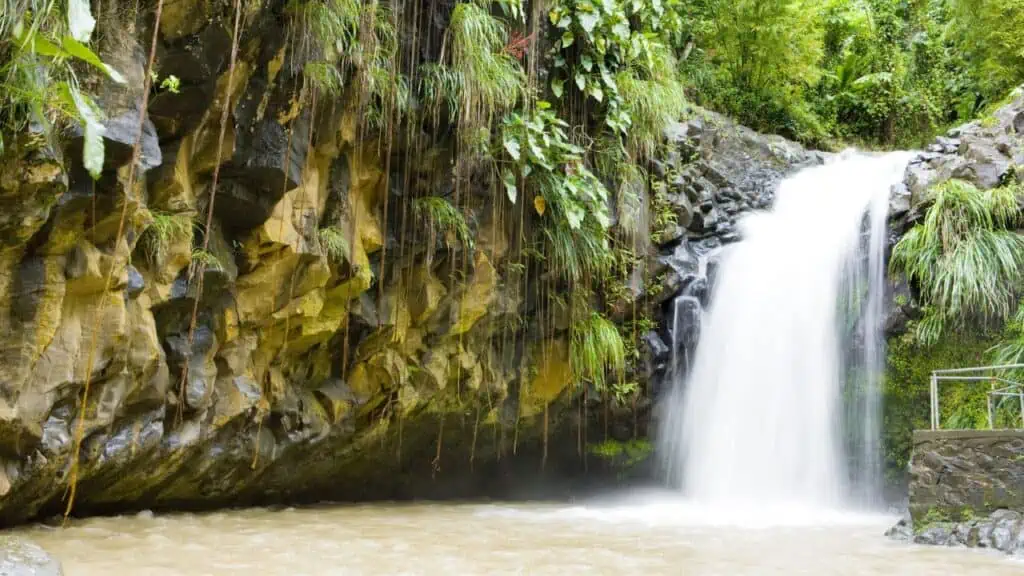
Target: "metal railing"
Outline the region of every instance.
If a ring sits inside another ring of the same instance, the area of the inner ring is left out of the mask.
[[[1024,428],[1024,383],[1011,380],[997,375],[997,373],[1007,370],[1024,369],[1024,364],[1009,364],[977,367],[935,370],[931,374],[930,390],[931,402],[931,430],[937,430],[941,429],[941,419],[939,399],[939,383],[945,381],[974,382],[989,382],[991,387],[987,395],[987,405],[989,429],[994,429],[995,421],[995,408],[994,399],[1001,397],[1017,397],[1020,403],[1022,428]]]

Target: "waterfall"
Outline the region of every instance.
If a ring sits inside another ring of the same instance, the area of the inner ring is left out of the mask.
[[[709,310],[705,314],[695,354],[685,376],[677,375],[663,407],[658,452],[669,482],[680,485],[688,496],[707,502],[839,505],[854,497],[873,497],[880,487],[879,422],[883,340],[880,334],[883,314],[887,207],[890,189],[901,180],[910,154],[870,155],[848,151],[822,166],[805,169],[781,182],[771,211],[748,215],[739,223],[743,240],[722,250]]]

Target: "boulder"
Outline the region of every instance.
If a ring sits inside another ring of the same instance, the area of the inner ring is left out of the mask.
[[[36,544],[26,539],[7,535],[0,537],[0,574],[7,576],[63,576],[64,572],[59,561]]]

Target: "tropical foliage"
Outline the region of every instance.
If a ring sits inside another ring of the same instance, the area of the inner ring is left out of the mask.
[[[970,120],[1024,79],[1024,42],[1018,32],[1024,23],[1024,4],[1019,0],[828,0],[823,2],[760,0],[687,0],[689,41],[694,47],[682,65],[683,76],[699,102],[734,115],[754,127],[820,143],[854,139],[871,144],[900,145],[920,143],[948,124]]]
[[[106,64],[88,47],[96,22],[91,14],[88,0],[69,0],[67,7],[48,0],[4,0],[0,5],[0,153],[4,151],[5,144],[31,124],[39,127],[44,134],[49,134],[55,125],[67,122],[80,122],[84,131],[83,165],[95,179],[102,172],[104,154],[102,112],[81,87],[75,64],[80,63],[93,68],[116,82],[124,83],[124,79],[118,72]]]
[[[934,201],[922,223],[910,230],[894,248],[891,265],[918,286],[927,313],[918,326],[918,337],[925,343],[934,343],[947,328],[961,328],[967,325],[1002,323],[1010,317],[1024,282],[1024,236],[1015,231],[1019,218],[1016,196],[1019,191],[1017,187],[1006,187],[982,191],[963,181],[951,180],[933,189]]]

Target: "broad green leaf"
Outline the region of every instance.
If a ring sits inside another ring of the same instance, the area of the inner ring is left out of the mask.
[[[575,76],[575,81],[577,86],[580,91],[584,90],[586,86],[586,78],[584,74],[578,71]]]
[[[584,209],[574,202],[566,202],[565,209],[566,218],[571,229],[575,230],[579,229],[581,224],[585,217],[586,213]]]
[[[92,65],[107,74],[111,79],[120,84],[124,84],[126,81],[124,77],[114,69],[106,64],[89,48],[71,36],[68,36],[63,39],[63,47],[67,53]]]
[[[586,71],[589,72],[593,69],[593,60],[589,54],[584,53],[581,57],[581,63]]]
[[[573,44],[574,40],[574,36],[571,30],[565,30],[562,36],[561,40],[562,48],[564,49],[569,47]]]
[[[508,198],[515,205],[517,198],[517,188],[514,173],[509,170],[505,169],[502,174],[502,178]]]
[[[561,98],[564,92],[564,88],[565,78],[554,78],[551,83],[552,91],[556,98]]]
[[[589,94],[599,102],[603,102],[604,95],[603,91],[599,85],[595,82],[589,83],[588,90]]]
[[[71,37],[80,42],[88,42],[95,27],[96,21],[91,14],[89,0],[68,0],[68,21]]]
[[[568,14],[562,14],[557,22],[556,27],[560,29],[566,29],[571,25],[572,21],[572,17]]]
[[[621,21],[612,26],[612,33],[619,38],[623,40],[629,38],[630,29],[627,21]]]
[[[55,44],[41,35],[40,33],[36,33],[31,37],[32,51],[41,55],[53,57],[67,56],[67,53]]]
[[[594,30],[599,20],[599,15],[595,13],[580,13],[578,17],[581,27],[586,31],[588,35]]]
[[[83,157],[83,165],[92,177],[97,180],[101,177],[104,161],[104,144],[103,139],[105,132],[105,128],[102,124],[94,106],[90,99],[75,87],[65,83],[61,87],[67,90],[83,122],[84,132]]]
[[[503,141],[504,148],[508,153],[514,160],[519,161],[521,157],[521,151],[519,142],[513,138],[505,138]]]

